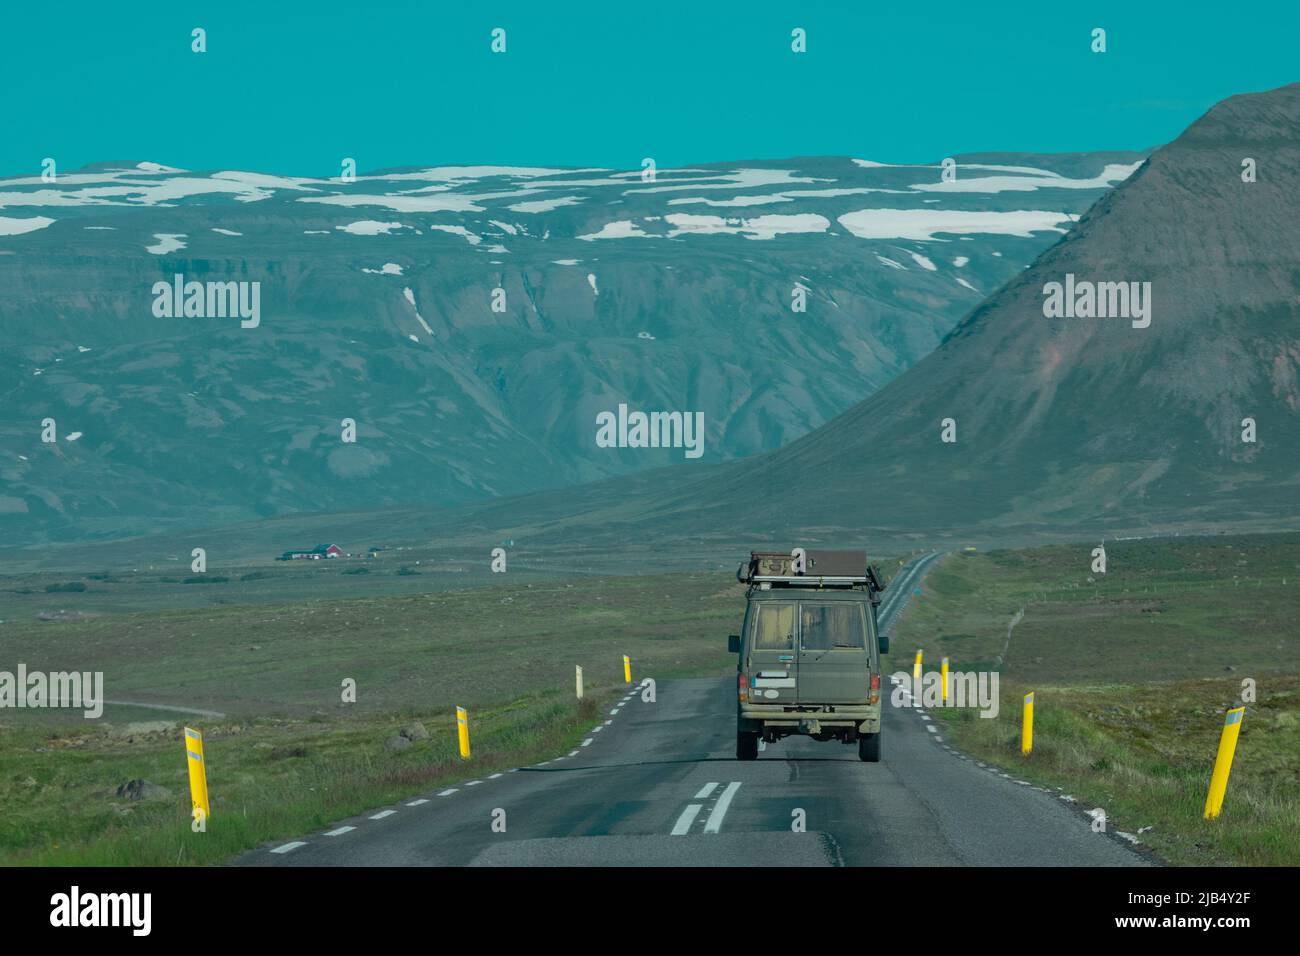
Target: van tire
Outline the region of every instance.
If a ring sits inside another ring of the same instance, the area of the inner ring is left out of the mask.
[[[759,737],[758,733],[746,732],[737,730],[736,758],[741,761],[751,761],[757,759]]]
[[[859,759],[864,762],[881,762],[881,734],[878,732],[873,734],[860,734],[858,738],[858,749]]]

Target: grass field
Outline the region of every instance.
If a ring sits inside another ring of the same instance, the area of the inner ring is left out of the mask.
[[[622,680],[622,654],[633,655],[640,673],[667,674],[726,662],[726,637],[744,609],[743,591],[732,576],[703,573],[533,584],[503,574],[489,587],[422,593],[286,602],[242,603],[173,610],[105,614],[84,620],[48,621],[31,617],[8,622],[2,632],[6,659],[34,670],[104,671],[108,699],[178,705],[240,716],[341,714],[340,684],[347,677],[358,682],[356,712],[383,713],[427,706],[497,704],[528,692],[571,686],[575,665],[582,665],[592,682]]]
[[[1036,782],[1062,787],[1087,806],[1105,809],[1110,827],[1132,833],[1170,862],[1186,864],[1300,865],[1300,534],[1113,542],[1107,545],[1107,573],[1091,573],[1091,543],[1020,551],[954,554],[937,568],[894,632],[894,667],[904,669],[921,646],[929,670],[946,654],[953,670],[1001,669],[1002,695],[999,718],[980,719],[970,710],[935,709],[955,746]],[[1216,822],[1203,821],[1202,810],[1225,710],[1242,696],[1247,678],[1255,683],[1256,701],[1248,703],[1223,814]],[[1022,696],[1031,689],[1036,693],[1034,752],[1027,760],[1019,755]],[[1023,609],[1023,618],[1007,635],[1012,616]]]
[[[543,759],[569,749],[591,727],[597,705],[622,685],[622,654],[632,656],[634,677],[723,672],[734,663],[725,645],[743,613],[743,591],[732,575],[705,573],[544,583],[499,574],[489,587],[289,602],[246,602],[168,610],[124,611],[113,608],[164,602],[138,581],[116,606],[112,594],[98,597],[99,616],[78,620],[9,619],[3,629],[4,669],[23,661],[30,670],[103,671],[109,701],[101,720],[83,720],[75,710],[0,710],[0,853],[8,863],[172,864],[213,862],[270,839],[299,834],[325,823],[456,779]],[[213,814],[207,834],[191,835],[181,720],[205,731]],[[474,755],[468,767],[455,754],[452,714],[457,704],[470,709]],[[170,790],[168,799],[132,802],[115,796],[118,785],[139,777]],[[432,735],[394,753],[383,742],[417,719]],[[582,665],[589,698],[585,710],[573,698],[574,665]],[[139,703],[222,712],[220,719],[151,710]],[[356,704],[342,702],[343,679],[356,680]],[[83,599],[89,592],[52,592]]]
[[[477,774],[538,761],[569,749],[592,725],[596,706],[622,685],[621,655],[632,656],[634,676],[725,675],[735,666],[724,639],[739,626],[744,595],[731,570],[627,577],[576,577],[524,566],[495,576],[427,556],[370,563],[370,575],[345,575],[360,563],[223,569],[224,582],[185,585],[183,575],[148,570],[76,575],[48,572],[0,581],[0,669],[104,671],[108,706],[98,722],[66,710],[0,711],[0,855],[8,863],[186,864],[215,862],[266,841],[300,834],[352,814]],[[954,553],[934,571],[894,632],[892,666],[905,670],[919,645],[932,665],[945,653],[956,670],[1001,668],[1002,716],[982,721],[968,712],[942,711],[956,745],[1106,809],[1113,827],[1132,832],[1174,863],[1298,863],[1300,744],[1296,722],[1300,691],[1300,534],[1111,542],[1106,575],[1090,573],[1092,543],[1015,551]],[[1248,710],[1223,818],[1208,825],[1199,816],[1223,712],[1248,676],[1258,684],[1259,698]],[[208,834],[190,834],[182,721],[205,731],[213,809]],[[1019,695],[1031,687],[1039,696],[1034,757],[1019,758]],[[467,766],[454,754],[454,706],[470,709],[475,757]],[[117,796],[117,786],[138,777],[163,786],[170,797],[136,802]],[[384,742],[415,720],[431,735],[394,752]],[[581,664],[591,700],[583,710],[572,697],[573,668]],[[221,717],[186,716],[145,705],[206,709]],[[48,606],[73,611],[73,620],[39,619]],[[343,679],[356,680],[357,703],[342,702]],[[1008,622],[1022,608],[1025,616],[1008,636]]]

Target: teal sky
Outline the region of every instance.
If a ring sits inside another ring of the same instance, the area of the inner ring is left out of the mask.
[[[1159,145],[1224,97],[1300,81],[1300,3],[1090,3],[799,2],[505,3],[201,2],[137,5],[10,3],[0,24],[0,175],[34,175],[47,155],[64,171],[101,160],[144,159],[192,169],[239,168],[309,175],[337,175],[341,157],[355,156],[360,171],[396,166],[454,163],[589,165],[632,169],[649,155],[662,167],[700,162],[834,154],[896,162],[932,161],[957,153],[991,150],[1056,152]],[[1092,28],[1107,29],[1108,53],[1090,53]],[[190,30],[207,29],[208,53],[191,53]],[[489,52],[492,28],[507,30],[507,53]],[[791,53],[790,32],[807,29],[808,53]]]

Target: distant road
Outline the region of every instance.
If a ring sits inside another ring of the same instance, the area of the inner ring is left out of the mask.
[[[632,865],[836,866],[956,865],[1137,866],[1150,862],[1113,836],[1093,832],[1081,808],[950,750],[933,721],[914,710],[885,707],[882,763],[859,762],[856,747],[791,738],[765,748],[754,763],[735,761],[735,679],[666,680],[657,686],[657,703],[647,703],[631,691],[602,714],[599,727],[574,751],[553,761],[447,787],[337,823],[317,833],[268,845],[239,857],[237,865],[280,866],[427,865],[431,866]],[[939,553],[931,553],[906,564],[891,582],[881,609],[881,625],[888,630]],[[505,833],[492,831],[495,810],[505,811]],[[791,831],[800,810],[807,832]],[[895,657],[892,670],[909,670],[911,664]]]

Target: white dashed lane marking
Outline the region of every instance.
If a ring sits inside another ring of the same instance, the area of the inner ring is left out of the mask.
[[[414,800],[407,803],[406,806],[413,807],[425,804],[431,801],[427,799],[423,798],[418,799]]]
[[[704,833],[718,833],[728,809],[736,793],[741,786],[741,782],[731,782],[725,789],[715,805],[704,827]]]
[[[707,799],[718,786],[718,782],[710,782],[700,789],[694,797],[698,800]]]
[[[450,788],[440,792],[437,796],[442,797],[447,797],[459,791],[455,788]]]
[[[698,804],[690,804],[682,812],[671,831],[671,835],[686,835],[702,809],[702,805]]]
[[[355,830],[355,826],[343,826],[327,832],[323,834],[328,837],[336,837]]]
[[[379,820],[395,814],[398,811],[392,810],[384,810],[370,816],[369,819],[374,820]]]
[[[270,852],[277,854],[282,854],[290,852],[300,847],[307,845],[305,841],[294,841],[272,849]]]

